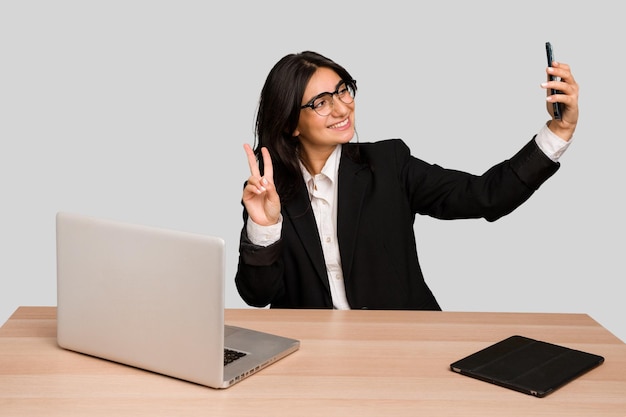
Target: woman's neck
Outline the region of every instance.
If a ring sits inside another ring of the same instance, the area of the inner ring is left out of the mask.
[[[334,146],[329,147],[310,149],[303,148],[300,157],[303,164],[309,173],[313,176],[319,174],[322,170],[331,154],[335,151],[337,145],[332,145]]]

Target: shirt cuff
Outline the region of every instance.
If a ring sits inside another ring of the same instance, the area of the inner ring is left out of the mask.
[[[557,162],[559,159],[569,146],[573,139],[572,137],[568,142],[555,134],[548,128],[546,122],[536,136],[535,140],[538,146],[552,161]]]
[[[248,237],[253,244],[266,247],[274,243],[280,239],[282,228],[282,214],[281,214],[277,223],[269,226],[262,226],[255,223],[252,219],[248,218],[246,226]]]

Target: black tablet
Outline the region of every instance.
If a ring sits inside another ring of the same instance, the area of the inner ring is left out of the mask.
[[[504,387],[538,397],[543,397],[604,362],[604,357],[593,354],[517,335],[514,335],[455,362],[450,365],[452,371]]]

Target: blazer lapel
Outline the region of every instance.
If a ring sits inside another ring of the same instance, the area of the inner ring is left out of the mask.
[[[350,279],[351,268],[356,244],[356,236],[360,221],[360,216],[363,205],[364,198],[371,181],[371,172],[365,164],[358,164],[342,154],[340,166],[338,183],[337,230],[344,280]]]
[[[323,252],[315,219],[310,203],[308,192],[305,185],[303,184],[299,193],[289,204],[284,206],[284,210],[290,221],[298,237],[302,243],[320,279],[327,290],[330,291]]]

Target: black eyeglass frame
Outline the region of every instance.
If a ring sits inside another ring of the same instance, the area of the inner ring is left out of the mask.
[[[314,102],[321,97],[326,95],[330,95],[331,99],[331,103],[334,103],[334,96],[338,94],[340,89],[343,84],[347,89],[352,91],[351,98],[352,96],[353,100],[356,93],[356,80],[352,79],[353,80],[342,80],[338,83],[336,88],[334,92],[324,92],[317,95],[304,105],[301,106],[301,109],[310,108],[317,113],[317,112],[314,106]]]

